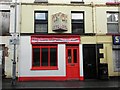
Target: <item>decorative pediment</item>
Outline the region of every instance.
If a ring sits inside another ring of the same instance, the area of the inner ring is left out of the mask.
[[[53,14],[52,17],[52,30],[57,32],[66,31],[68,30],[67,25],[68,19],[67,21],[68,17],[66,14],[59,12],[60,13]]]

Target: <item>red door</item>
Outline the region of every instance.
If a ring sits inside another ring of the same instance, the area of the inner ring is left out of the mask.
[[[79,48],[76,46],[67,46],[66,49],[66,66],[67,64],[66,69],[67,73],[66,71],[67,75],[67,79],[76,79],[74,80],[79,79],[79,74],[80,76],[79,71]]]

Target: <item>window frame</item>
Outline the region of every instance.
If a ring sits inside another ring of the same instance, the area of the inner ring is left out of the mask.
[[[107,32],[108,34],[119,34],[120,33],[120,31],[119,31],[119,19],[118,19],[118,22],[112,22],[110,21],[108,22],[108,20],[107,20]],[[116,31],[117,33],[113,33],[108,31],[108,24],[118,24],[118,30]],[[118,13],[118,18],[119,18],[119,14],[120,14],[118,11],[108,11],[106,12],[106,16],[108,13]],[[107,18],[108,19],[108,18]]]
[[[85,24],[84,11],[71,11],[71,33],[73,34],[80,35],[85,33]],[[73,33],[73,27],[72,29],[74,23],[75,24],[81,24],[82,23],[83,25],[83,29],[82,33]],[[82,13],[83,15],[83,21],[82,22],[78,19],[79,20],[73,20],[72,17],[72,13]],[[79,23],[74,21],[80,21]]]
[[[44,45],[46,46],[42,45],[32,45],[32,66],[31,70],[58,70],[58,47],[55,43],[55,45],[51,44],[53,45]],[[33,66],[34,62],[33,58],[34,60],[34,56],[33,49],[36,48],[40,48],[40,60],[39,58],[40,62],[40,66]],[[41,61],[42,55],[42,50],[41,52],[42,48],[47,48],[48,50],[48,66],[42,66],[42,59]],[[50,66],[50,50],[51,48],[55,48],[56,50],[56,56],[57,54],[56,58],[57,58],[56,62],[56,66]]]
[[[34,11],[34,33],[43,34],[48,34],[48,11]],[[36,32],[36,24],[47,24],[47,32]],[[45,16],[46,20],[41,20],[43,19],[39,20],[36,20],[36,13],[45,13]]]

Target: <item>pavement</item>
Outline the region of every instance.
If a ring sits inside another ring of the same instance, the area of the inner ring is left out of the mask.
[[[60,90],[65,89],[79,89],[83,90],[83,89],[87,90],[87,89],[91,90],[89,89],[94,90],[92,89],[97,90],[120,90],[120,79],[116,79],[104,80],[90,80],[78,81],[74,80],[76,81],[70,80],[72,81],[32,81],[20,82],[16,81],[16,85],[14,86],[11,85],[11,79],[3,79],[2,82],[2,90],[9,90],[9,89],[13,90],[17,89],[15,90],[29,90],[33,89],[36,90],[34,89],[43,90],[49,90],[47,89],[55,90],[62,89]]]

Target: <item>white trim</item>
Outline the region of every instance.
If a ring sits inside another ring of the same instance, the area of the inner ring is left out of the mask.
[[[80,62],[80,76],[84,76],[83,67],[83,45],[81,44],[79,44],[79,50]]]

